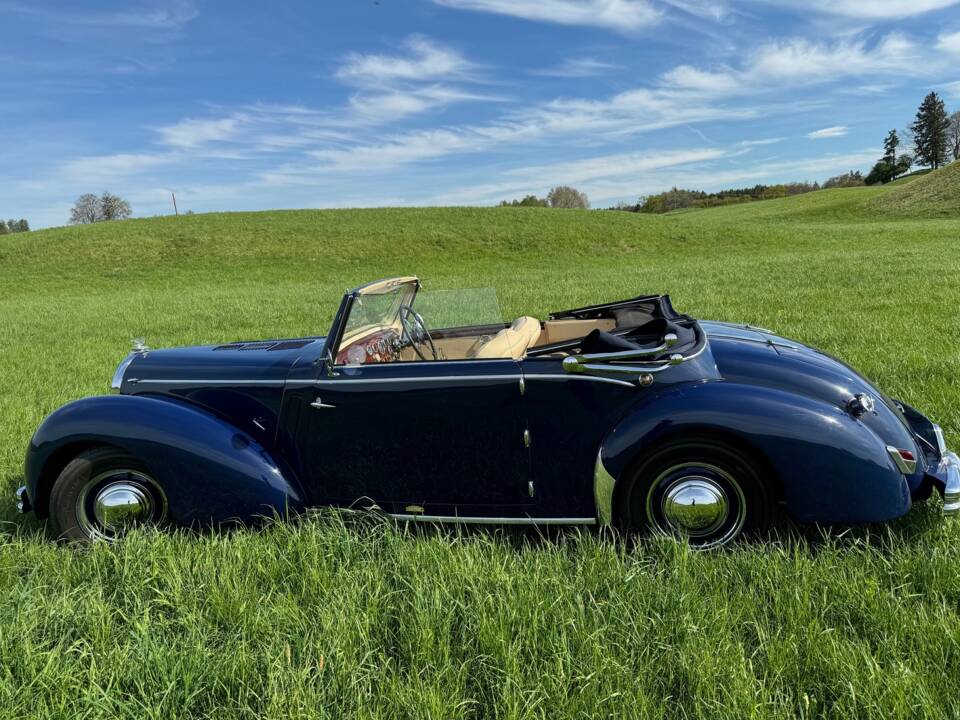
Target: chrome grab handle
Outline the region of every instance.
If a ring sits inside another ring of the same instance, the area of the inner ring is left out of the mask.
[[[673,354],[666,363],[661,361],[659,365],[622,365],[590,362],[591,356],[571,356],[563,359],[562,365],[564,370],[571,373],[616,374],[629,375],[650,374],[662,372],[673,366],[681,364],[686,361],[683,355]]]
[[[664,337],[660,347],[607,353],[599,353],[567,356],[562,362],[562,367],[566,372],[602,375],[622,375],[638,376],[645,385],[653,380],[645,377],[662,371],[691,360],[699,355],[703,348],[691,355],[671,354],[667,360],[643,359],[653,355],[660,354],[677,344],[678,338],[674,333],[668,333]],[[633,364],[617,364],[624,361],[633,361]]]
[[[324,403],[320,397],[318,396],[315,401],[310,403],[310,406],[316,409],[333,409],[337,406],[333,405]]]

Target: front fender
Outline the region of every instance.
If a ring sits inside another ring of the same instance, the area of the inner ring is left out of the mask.
[[[47,515],[50,490],[62,467],[82,449],[95,445],[111,445],[125,450],[143,462],[165,491],[172,520],[181,525],[218,523],[233,520],[250,521],[260,516],[300,509],[303,495],[292,473],[274,460],[268,452],[248,435],[212,414],[182,401],[148,396],[114,395],[87,398],[67,404],[48,417],[35,433],[27,453],[25,472],[28,494],[39,517]]]
[[[835,406],[780,390],[735,383],[711,382],[677,387],[636,408],[605,438],[598,464],[598,477],[604,470],[617,481],[624,476],[640,453],[674,436],[687,433],[705,433],[734,438],[760,455],[777,475],[789,515],[802,522],[849,523],[882,521],[901,516],[911,508],[909,485],[887,454],[884,442],[867,426]],[[602,517],[605,508],[597,507]]]

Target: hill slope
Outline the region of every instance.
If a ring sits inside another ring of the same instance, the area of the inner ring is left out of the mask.
[[[902,217],[960,217],[960,162],[955,162],[932,172],[926,173],[904,184],[893,187],[870,203],[870,210],[886,215]]]
[[[695,554],[665,538],[621,543],[607,536],[409,533],[394,525],[316,517],[264,531],[204,535],[137,533],[117,546],[80,551],[55,545],[32,520],[22,521],[4,501],[0,516],[0,717],[222,718],[261,717],[583,718],[588,717],[911,717],[955,714],[960,705],[960,525],[941,523],[935,503],[889,525],[837,535],[825,542],[790,530],[727,552]],[[944,426],[950,446],[960,445],[960,319],[943,309],[956,307],[960,262],[954,250],[960,219],[878,221],[862,207],[888,190],[868,187],[671,216],[532,209],[404,209],[245,213],[150,219],[0,237],[0,499],[22,483],[23,449],[45,415],[70,399],[106,392],[113,369],[137,336],[156,346],[325,333],[343,289],[375,277],[419,273],[429,288],[495,286],[507,318],[653,292],[671,292],[677,308],[701,317],[751,322],[815,344],[858,366],[882,387],[930,414]]]

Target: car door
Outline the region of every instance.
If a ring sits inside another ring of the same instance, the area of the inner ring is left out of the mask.
[[[477,361],[413,362],[336,366],[329,374],[321,364],[314,377],[288,382],[286,416],[297,415],[295,444],[300,469],[313,501],[318,504],[351,505],[366,497],[388,512],[434,515],[487,516],[522,515],[530,504],[530,457],[524,433],[526,428],[518,362],[510,359]]]
[[[605,437],[629,408],[642,400],[648,390],[628,381],[583,374],[572,374],[565,371],[559,358],[525,358],[521,363],[525,381],[524,405],[531,441],[532,474],[538,500],[538,511],[546,516],[592,518],[595,514],[593,478],[598,451]]]

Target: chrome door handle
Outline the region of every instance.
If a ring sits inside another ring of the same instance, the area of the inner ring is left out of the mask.
[[[336,406],[334,405],[324,403],[320,397],[318,396],[314,402],[310,403],[310,406],[316,409],[335,409]]]

